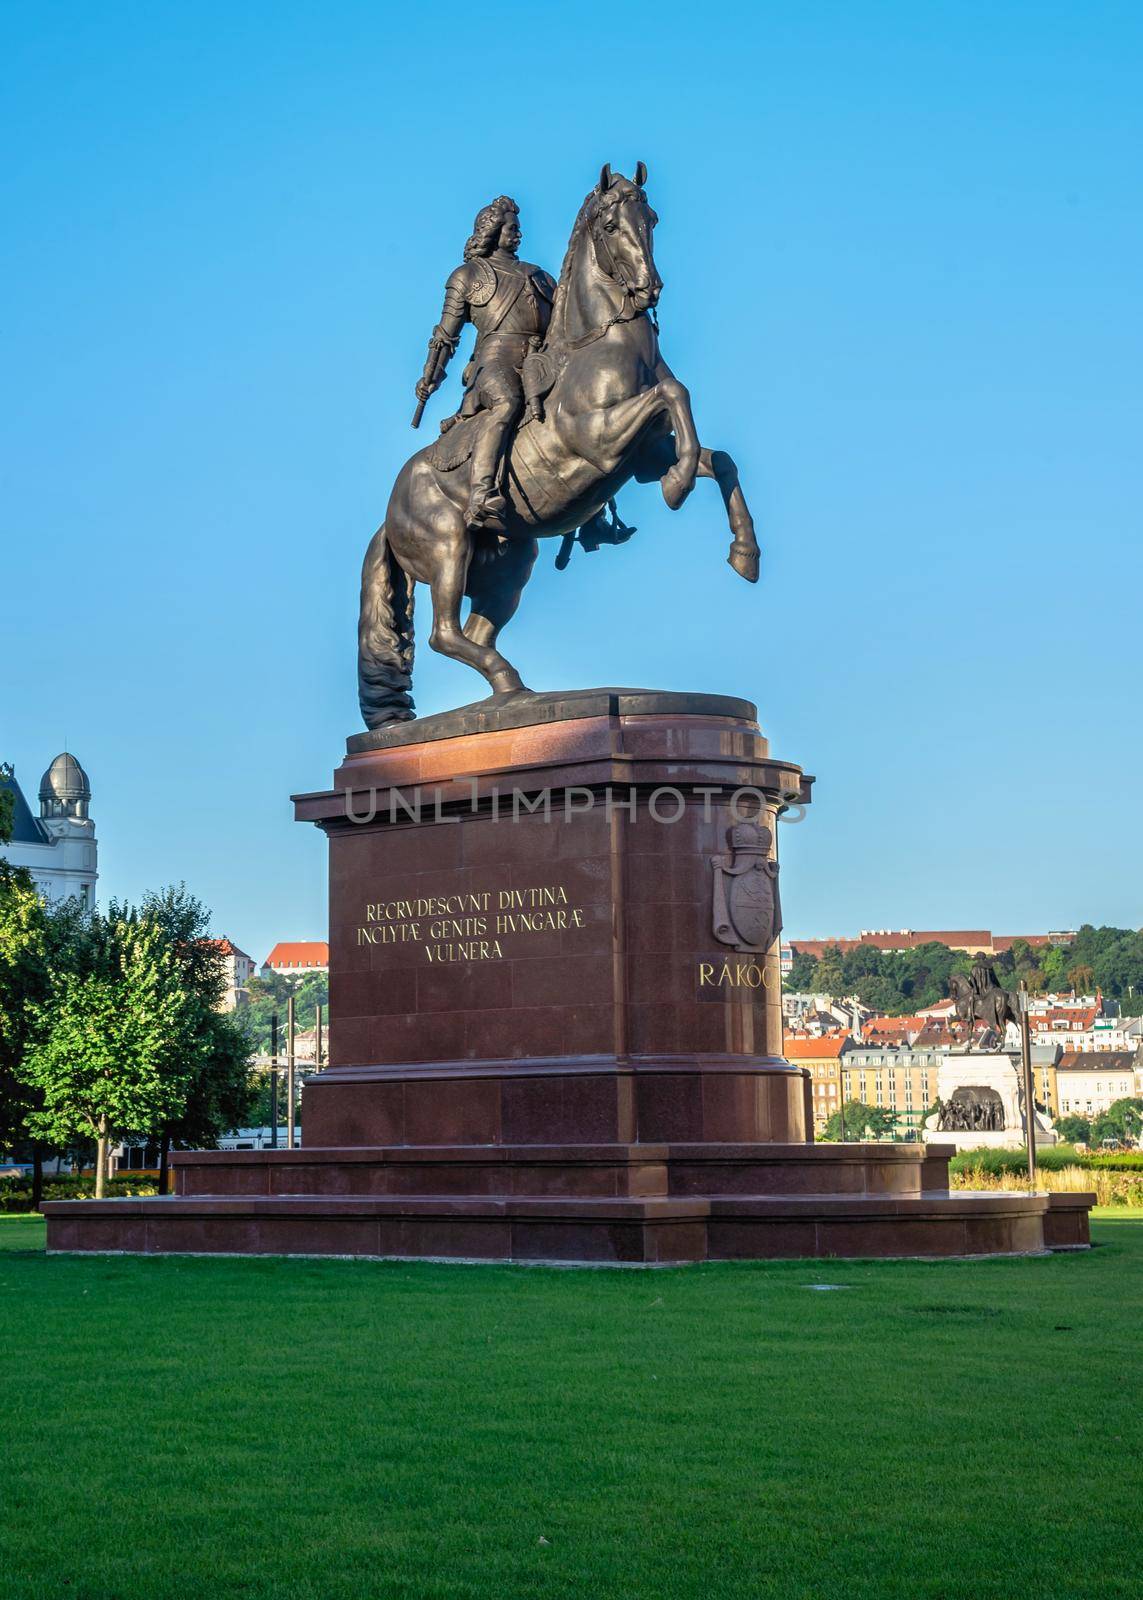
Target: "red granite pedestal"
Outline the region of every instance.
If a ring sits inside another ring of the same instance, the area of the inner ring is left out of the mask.
[[[808,1074],[783,1060],[778,950],[739,949],[715,937],[712,906],[715,866],[734,820],[758,812],[777,838],[780,813],[809,803],[811,779],[773,756],[746,701],[609,690],[484,706],[354,739],[329,791],[296,797],[297,814],[329,835],[331,1066],[304,1087],[301,1150],[177,1153],[172,1198],[47,1204],[49,1249],[328,1254],[610,1263],[795,1256],[983,1255],[1085,1245],[1090,1198],[948,1192],[948,1150],[908,1145],[814,1145]]]

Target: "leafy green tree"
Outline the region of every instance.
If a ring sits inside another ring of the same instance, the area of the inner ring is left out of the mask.
[[[902,998],[900,990],[891,977],[870,974],[858,978],[852,988],[862,1003],[881,1013],[887,1014],[901,1012]]]
[[[250,1062],[251,1052],[250,1039],[240,1023],[230,1016],[212,1011],[199,1021],[196,1029],[198,1049],[181,1112],[167,1118],[161,1126],[159,1192],[165,1194],[167,1178],[166,1159],[171,1148],[217,1149],[219,1135],[247,1124],[258,1092]]]
[[[312,1031],[316,1021],[315,1008],[320,1004],[328,1023],[328,974],[311,972],[299,980],[271,972],[250,980],[248,987],[250,1002],[243,1012],[258,1051],[265,1053],[270,1050],[271,1018],[276,1013],[279,1020],[279,1050],[285,1050],[284,1036],[288,1001],[292,994],[295,1002],[295,1025],[299,1030]]]
[[[0,1148],[30,1151],[33,1166],[32,1187],[33,1209],[38,1209],[43,1187],[43,1161],[50,1148],[32,1134],[28,1119],[40,1106],[40,1090],[28,1081],[22,1065],[37,1028],[36,1009],[48,999],[50,970],[76,943],[86,927],[88,914],[77,898],[49,906],[42,901],[29,871],[0,858]],[[11,808],[0,836],[0,844],[10,839]],[[0,797],[11,800],[10,791],[0,791]]]
[[[818,962],[814,992],[837,995],[845,993],[844,968],[844,958],[839,945],[827,946]]]
[[[1093,1142],[1099,1143],[1112,1138],[1120,1143],[1131,1144],[1137,1143],[1143,1130],[1143,1098],[1133,1098],[1125,1097],[1112,1103],[1108,1110],[1092,1119],[1091,1136]]]
[[[176,1114],[185,1100],[187,1080],[169,1071],[169,1063],[177,1054],[190,1003],[173,958],[155,925],[100,919],[88,951],[89,971],[53,970],[46,1001],[32,1008],[35,1036],[22,1067],[22,1077],[42,1093],[41,1105],[27,1119],[32,1134],[61,1146],[79,1138],[94,1138],[96,1146],[96,1196],[105,1194],[109,1148],[114,1139],[151,1127]]]
[[[793,957],[790,970],[785,979],[784,988],[788,993],[813,993],[824,992],[818,987],[817,974],[818,963],[816,958],[805,952],[797,952]]]
[[[950,974],[969,972],[972,956],[933,942],[906,950],[884,952],[871,945],[860,945],[844,953],[836,946],[826,948],[820,961],[804,954],[797,954],[785,984],[786,990],[839,995],[855,994],[888,1014],[901,1014],[928,1006],[947,995]],[[1011,948],[990,958],[1003,987],[1014,989],[1024,980],[1032,993],[1057,992],[1070,986],[1088,992],[1097,987],[1127,1015],[1143,1015],[1143,931],[1085,924],[1069,943],[1032,948],[1025,940],[1015,939]]]
[[[108,914],[131,924],[155,929],[176,970],[186,998],[183,1026],[161,1063],[161,1071],[184,1090],[158,1119],[133,1130],[153,1137],[160,1147],[159,1192],[166,1193],[169,1153],[175,1145],[214,1149],[219,1135],[245,1122],[253,1095],[250,1066],[250,1036],[239,1018],[219,1012],[226,988],[225,958],[218,942],[209,936],[210,912],[182,883],[147,895],[137,909],[112,904]]]
[[[48,987],[46,911],[28,872],[0,859],[0,1149],[16,1148],[29,1141],[28,1117],[38,1106],[38,1092],[26,1079],[21,1068],[34,1031],[34,1007],[46,1000]],[[33,1154],[33,1198],[37,1208],[42,1184],[42,1151],[37,1147]]]
[[[842,1116],[836,1111],[827,1119],[824,1136],[826,1140],[838,1141],[843,1138],[842,1122],[844,1122],[844,1141],[849,1142],[859,1142],[872,1139],[891,1137],[896,1129],[898,1119],[895,1113],[854,1100],[845,1101]]]
[[[1092,1126],[1090,1120],[1082,1116],[1070,1114],[1055,1119],[1054,1126],[1055,1130],[1065,1142],[1072,1144],[1083,1142],[1090,1143],[1092,1132]]]
[[[1045,992],[1059,992],[1066,982],[1067,958],[1065,947],[1056,945],[1050,947],[1043,953],[1040,964]]]

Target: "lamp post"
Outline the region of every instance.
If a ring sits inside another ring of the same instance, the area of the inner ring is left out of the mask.
[[[296,1093],[295,1050],[295,998],[292,993],[287,1001],[287,1149],[295,1148]]]
[[[1029,1187],[1034,1193],[1036,1186],[1035,1107],[1033,1074],[1032,1070],[1029,1015],[1029,1000],[1026,982],[1021,979],[1018,992],[1020,1023],[1021,1056],[1025,1106],[1025,1129],[1027,1142]]]
[[[279,1084],[277,1068],[278,1050],[278,1015],[275,1011],[271,1017],[271,1041],[270,1045],[271,1065],[270,1071],[271,1103],[271,1148],[278,1148],[278,1130],[279,1112],[278,1108]]]

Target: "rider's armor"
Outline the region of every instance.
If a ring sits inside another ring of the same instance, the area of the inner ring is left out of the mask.
[[[463,326],[470,321],[478,331],[475,349],[463,375],[465,395],[458,415],[464,419],[481,413],[485,418],[473,447],[468,518],[475,525],[506,508],[498,489],[504,456],[513,429],[525,411],[526,398],[520,372],[528,353],[539,347],[547,330],[556,284],[548,272],[498,249],[491,258],[477,256],[458,267],[448,279],[441,319],[432,334],[425,378],[443,375],[443,367],[455,351]],[[536,408],[529,400],[529,415]]]

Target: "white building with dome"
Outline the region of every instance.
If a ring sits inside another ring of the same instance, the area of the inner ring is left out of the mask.
[[[28,869],[45,900],[57,901],[75,896],[87,907],[94,907],[98,872],[97,847],[94,825],[89,813],[91,790],[89,778],[75,756],[65,751],[53,760],[39,783],[39,816],[34,815],[24,796],[11,764],[0,764],[0,789],[12,794],[14,811],[11,842],[0,846],[0,855],[13,865]]]

